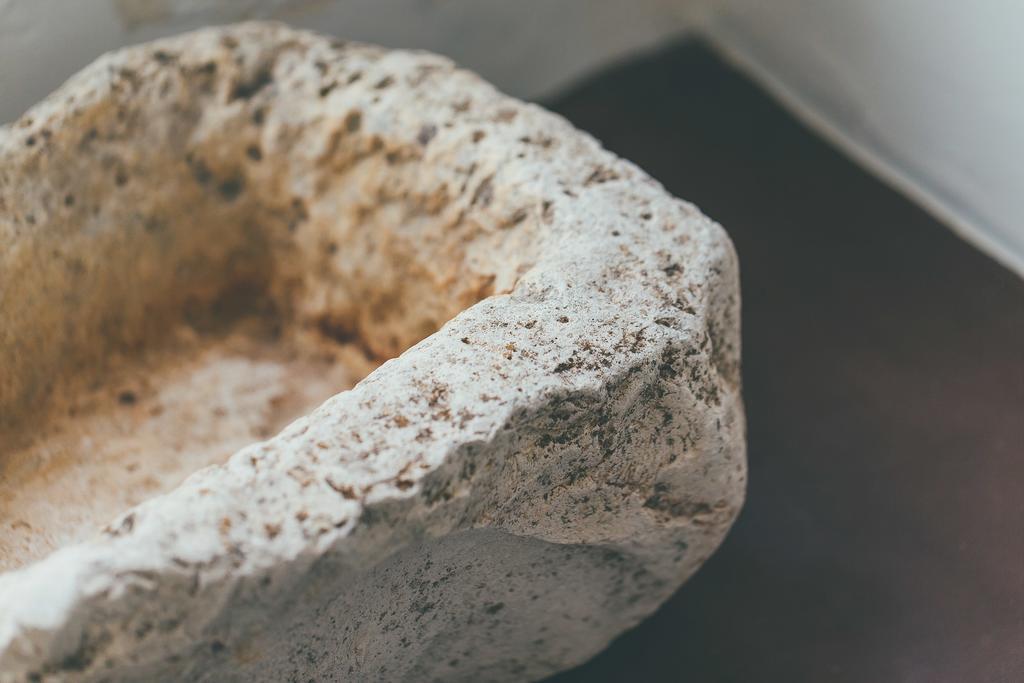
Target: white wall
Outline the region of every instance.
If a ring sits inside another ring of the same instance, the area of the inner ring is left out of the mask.
[[[881,176],[909,194],[981,248],[1024,276],[1024,0],[719,0],[705,30],[743,67],[765,83],[792,109]]]

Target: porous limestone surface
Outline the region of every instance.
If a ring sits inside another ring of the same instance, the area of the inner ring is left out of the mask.
[[[148,681],[317,680],[531,680],[582,662],[653,611],[715,550],[740,509],[745,489],[744,425],[739,382],[738,280],[735,253],[721,228],[558,116],[507,97],[440,56],[342,43],[275,24],[249,23],[197,32],[105,55],[0,134],[0,487],[0,555],[11,570],[0,575],[0,680]]]

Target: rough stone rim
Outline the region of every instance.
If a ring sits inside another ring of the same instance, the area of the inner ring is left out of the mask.
[[[494,295],[464,311],[433,335],[383,366],[351,391],[340,394],[269,441],[241,450],[226,465],[197,472],[177,490],[126,513],[100,538],[61,550],[38,564],[0,576],[0,669],[6,672],[53,671],[87,651],[91,657],[80,669],[99,665],[101,653],[138,650],[140,663],[191,650],[196,643],[169,638],[159,647],[132,643],[125,627],[142,614],[166,617],[173,612],[196,633],[245,586],[269,579],[286,587],[317,557],[329,552],[351,559],[354,573],[396,552],[415,538],[441,537],[457,528],[492,528],[553,543],[588,543],[628,549],[664,578],[663,586],[628,619],[635,624],[687,577],[720,542],[742,504],[745,475],[742,408],[739,398],[738,294],[735,255],[724,232],[687,203],[669,197],[657,183],[551,113],[497,94],[489,85],[438,57],[391,51],[393,60],[426,60],[465,83],[498,113],[515,111],[499,142],[509,145],[536,127],[573,143],[557,150],[558,172],[574,171],[574,196],[559,197],[543,240],[545,251],[507,293]],[[509,432],[533,431],[538,443],[562,433],[565,421],[588,421],[609,402],[608,386],[618,386],[623,396],[671,384],[674,400],[710,406],[722,422],[714,435],[706,424],[689,426],[686,432],[728,454],[729,465],[697,475],[664,456],[637,480],[614,524],[585,531],[558,520],[557,511],[579,512],[564,479],[547,484],[546,514],[537,514],[535,498],[498,505],[494,500],[505,492]],[[346,50],[320,37],[274,25],[248,24],[199,32],[117,52],[85,71],[29,113],[35,126],[0,128],[0,149],[9,152],[46,121],[59,121],[66,97],[97,73],[158,49],[219,40],[223,37],[304,43],[326,52]],[[339,424],[352,431],[365,424],[377,450],[361,473],[350,469],[370,448],[350,442],[336,446],[345,455],[319,469],[318,485],[298,491],[285,474],[324,439],[336,439]],[[548,161],[539,175],[496,186],[495,194],[516,198],[551,188],[556,164]],[[310,538],[293,518],[299,504],[335,521],[331,529]],[[377,417],[413,404],[424,408],[405,425],[381,424]],[[242,510],[248,513],[226,547],[217,522]],[[657,548],[675,537],[688,539],[686,557],[672,562]],[[544,340],[560,354],[555,364],[521,354]],[[614,345],[594,340],[594,331],[613,320],[623,333]],[[473,413],[480,393],[514,396],[496,401],[485,414]],[[277,490],[262,509],[246,503],[254,491]],[[432,425],[434,438],[425,448],[414,441],[418,428]],[[684,368],[714,367],[711,376],[679,377]],[[425,468],[408,469],[410,448],[419,453]],[[425,378],[443,377],[447,384],[437,392]],[[626,305],[637,314],[627,321],[617,317]],[[539,205],[529,220],[542,220],[547,209]],[[464,410],[473,417],[452,420]],[[668,470],[680,476],[659,480]],[[280,530],[268,538],[268,525]]]

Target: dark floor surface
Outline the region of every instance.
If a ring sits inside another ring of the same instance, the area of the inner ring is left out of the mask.
[[[550,680],[557,683],[610,681],[1024,683],[1024,282],[956,238],[949,230],[809,132],[759,90],[700,44],[686,43],[609,70],[548,104],[727,227],[740,255],[744,304],[744,388],[748,417],[750,477],[747,506],[720,550],[659,612],[586,665]]]

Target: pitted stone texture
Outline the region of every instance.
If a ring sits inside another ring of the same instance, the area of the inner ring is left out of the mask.
[[[45,419],[56,388],[101,366],[111,347],[136,348],[161,337],[158,321],[214,300],[225,287],[255,282],[294,325],[336,328],[377,357],[398,356],[274,436],[190,477],[176,489],[124,513],[100,535],[62,548],[39,562],[0,576],[0,669],[3,680],[528,680],[580,663],[654,610],[715,550],[738,512],[746,486],[739,380],[738,281],[734,251],[722,229],[551,112],[509,98],[439,56],[342,44],[274,24],[245,24],[189,34],[105,56],[0,134],[0,410],[11,428]]]

